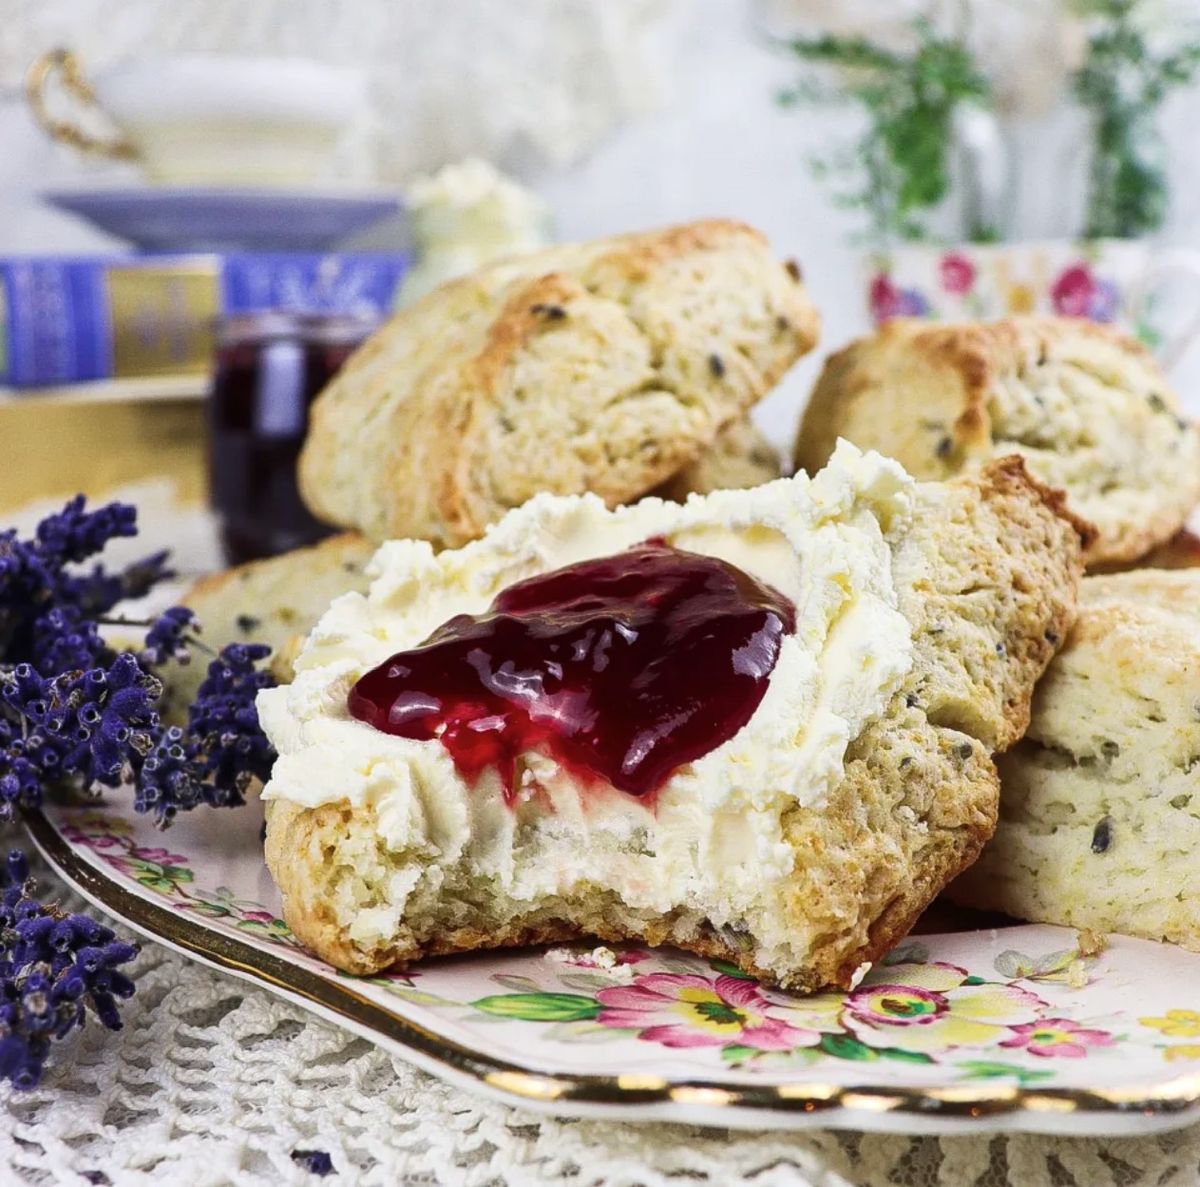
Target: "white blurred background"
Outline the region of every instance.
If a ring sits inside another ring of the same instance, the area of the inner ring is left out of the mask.
[[[37,204],[38,189],[91,177],[120,177],[129,167],[93,162],[47,140],[32,122],[21,97],[22,73],[34,56],[53,45],[69,45],[95,70],[140,55],[199,50],[303,55],[366,68],[370,77],[371,113],[355,130],[345,166],[349,176],[390,185],[472,153],[489,159],[538,191],[551,206],[558,236],[568,240],[708,215],[736,216],[764,229],[780,253],[797,257],[826,320],[821,354],[866,328],[857,216],[836,208],[809,168],[809,157],[855,125],[854,112],[779,106],[774,96],[796,78],[796,63],[770,42],[773,34],[826,28],[903,39],[902,19],[931,7],[894,0],[528,0],[516,5],[487,0],[360,0],[340,6],[313,0],[122,0],[6,0],[0,25],[0,253],[89,250],[114,244],[81,222]],[[1067,7],[1039,0],[984,0],[933,6],[940,20],[967,19],[1010,115],[1007,133],[1020,148],[1021,176],[1008,233],[1026,237],[1068,234],[1083,191],[1082,117],[1068,99],[1063,73],[1079,46],[1078,24]],[[1170,97],[1162,114],[1172,201],[1162,240],[1200,246],[1200,155],[1195,152],[1200,92],[1191,86]],[[819,358],[811,358],[760,409],[760,421],[779,444],[786,441]],[[1192,408],[1200,411],[1200,351],[1191,350],[1174,376]],[[397,227],[384,225],[368,233],[367,246],[392,246]],[[1170,19],[1172,5],[1152,0],[1154,20]]]

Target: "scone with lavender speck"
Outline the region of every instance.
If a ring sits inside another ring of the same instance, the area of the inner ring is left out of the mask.
[[[452,547],[478,537],[505,513],[539,493],[596,493],[609,507],[636,500],[687,471],[675,485],[696,490],[694,466],[706,456],[718,456],[721,433],[740,420],[816,342],[820,318],[795,268],[775,257],[760,232],[732,220],[714,219],[515,256],[443,285],[394,317],[354,354],[316,401],[298,471],[302,495],[319,519],[359,530],[376,541],[409,536]]]
[[[951,896],[964,904],[1002,911],[1023,919],[1171,941],[1200,952],[1200,569],[1138,571],[1083,580],[1079,618],[1065,646],[1038,687],[1028,736],[1000,760],[1002,783],[1001,817],[996,835],[974,867],[951,888]]]
[[[1084,527],[1013,458],[951,483],[917,484],[896,463],[843,444],[822,473],[673,503],[652,499],[610,511],[595,496],[538,496],[467,547],[436,554],[425,541],[388,542],[370,563],[371,589],[335,600],[298,656],[294,683],[262,694],[259,715],[280,755],[267,788],[267,863],[283,894],[285,917],[299,938],[333,965],[358,974],[408,964],[425,955],[582,938],[668,944],[729,961],[774,983],[806,989],[846,984],[904,934],[931,898],[976,856],[994,828],[999,786],[993,758],[1024,733],[1032,688],[1073,621]]]
[[[1038,479],[1067,493],[1071,509],[1098,529],[1086,559],[1089,570],[1133,562],[1173,536],[1200,499],[1200,431],[1180,414],[1179,403],[1150,352],[1140,343],[1108,326],[1072,318],[1016,317],[998,321],[946,324],[899,318],[830,357],[812,394],[796,440],[795,462],[810,472],[824,464],[841,437],[896,458],[916,477],[933,480],[976,471],[995,458],[1018,453]]]

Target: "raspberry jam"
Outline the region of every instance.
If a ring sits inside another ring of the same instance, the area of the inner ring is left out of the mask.
[[[785,596],[724,561],[652,541],[616,555],[578,563],[515,584],[500,593],[485,613],[452,617],[418,648],[398,653],[362,677],[348,696],[351,715],[387,733],[422,740],[439,737],[464,779],[473,784],[488,767],[497,769],[510,801],[518,783],[517,759],[522,752],[538,750],[586,781],[601,780],[635,797],[650,797],[681,766],[714,750],[745,725],[763,698],[785,634],[794,630],[794,609]]]

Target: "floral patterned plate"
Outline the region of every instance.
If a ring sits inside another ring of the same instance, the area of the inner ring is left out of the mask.
[[[303,951],[279,916],[279,899],[260,856],[261,806],[185,815],[165,834],[131,812],[123,796],[82,807],[49,807],[27,821],[35,842],[57,870],[93,902],[152,939],[266,988],[466,1089],[553,1114],[672,1120],[729,1127],[836,1127],[913,1132],[1020,1130],[1059,1133],[1137,1133],[1179,1125],[1200,1118],[1200,957],[1166,945],[1115,937],[1097,955],[1081,954],[1075,931],[1047,926],[1020,926],[911,937],[849,993],[802,997],[764,988],[729,966],[667,950],[579,948],[524,951],[431,961],[407,974],[350,978]]]

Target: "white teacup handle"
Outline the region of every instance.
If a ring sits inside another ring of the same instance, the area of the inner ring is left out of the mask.
[[[1140,282],[1134,304],[1137,309],[1143,307],[1163,281],[1172,277],[1182,277],[1192,281],[1196,294],[1192,311],[1181,329],[1160,345],[1158,353],[1164,369],[1170,371],[1200,334],[1200,251],[1183,247],[1166,247],[1155,251]]]
[[[105,139],[94,136],[73,122],[51,115],[46,100],[47,84],[56,77],[63,88],[85,107],[99,108],[96,97],[83,72],[79,59],[72,51],[60,47],[43,54],[33,62],[26,73],[25,86],[27,101],[36,120],[48,135],[85,153],[124,159],[136,157],[134,146],[123,136]]]

